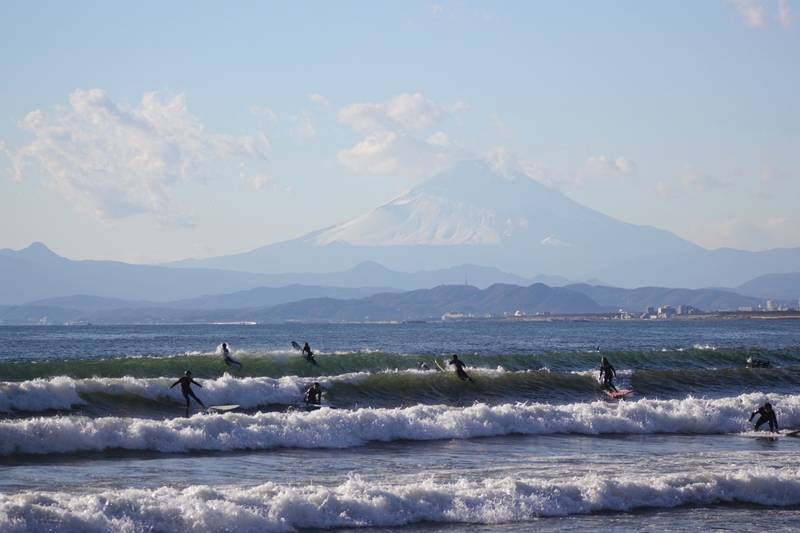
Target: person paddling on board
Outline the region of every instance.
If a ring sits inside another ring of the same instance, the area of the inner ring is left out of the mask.
[[[606,389],[613,392],[617,392],[619,390],[613,385],[613,380],[616,376],[616,372],[614,368],[604,355],[601,359],[600,373],[599,377],[602,381],[602,386]]]
[[[749,421],[752,421],[756,414],[761,415],[756,422],[754,430],[758,431],[763,424],[768,423],[770,430],[770,432],[775,433],[779,432],[778,424],[776,416],[771,404],[767,402],[751,414]]]
[[[309,386],[304,395],[304,401],[308,406],[313,408],[321,406],[321,397],[322,391],[319,382],[313,382],[311,386]]]
[[[234,359],[230,356],[230,351],[226,343],[224,341],[222,344],[222,351],[224,358],[224,362],[227,366],[238,365],[239,369],[242,369],[242,364],[238,361]]]
[[[748,357],[746,361],[746,368],[765,368],[771,366],[770,362],[766,360],[757,359],[752,357]]]
[[[302,349],[302,353],[306,360],[316,365],[318,364],[314,357],[314,354],[310,347],[308,342],[305,342],[303,347]]]
[[[186,402],[186,417],[189,417],[190,397],[194,399],[198,403],[205,409],[206,407],[203,403],[193,392],[191,388],[192,384],[202,388],[202,386],[191,378],[192,375],[190,371],[186,369],[185,375],[172,384],[170,388],[172,388],[179,384],[181,385],[181,390]]]
[[[462,381],[466,381],[475,382],[464,370],[465,364],[460,360],[456,354],[453,354],[451,359],[448,364],[455,367],[456,374]]]

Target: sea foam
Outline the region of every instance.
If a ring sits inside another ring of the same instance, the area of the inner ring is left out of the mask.
[[[92,418],[73,416],[44,417],[0,421],[0,455],[67,453],[116,449],[180,452],[207,450],[267,449],[279,447],[315,448],[338,448],[359,446],[371,441],[420,440],[485,437],[518,434],[528,435],[562,433],[587,434],[609,434],[689,433],[706,434],[741,432],[749,428],[748,414],[758,405],[770,399],[775,405],[779,421],[785,426],[800,425],[800,396],[751,394],[719,399],[688,398],[672,400],[604,401],[555,405],[541,403],[488,405],[481,403],[462,408],[439,405],[420,405],[402,408],[365,408],[353,410],[324,408],[313,412],[273,412],[249,414],[231,413],[220,415],[197,414],[188,419],[180,418],[162,420],[114,417]]]
[[[148,531],[153,529],[175,531],[292,531],[299,528],[388,527],[423,522],[482,524],[529,522],[541,517],[555,517],[611,511],[627,511],[643,508],[670,508],[686,505],[709,505],[741,503],[778,507],[800,505],[800,472],[756,468],[716,474],[697,472],[652,476],[618,476],[611,478],[592,475],[549,481],[532,478],[505,477],[475,481],[463,479],[443,483],[424,477],[412,483],[389,485],[366,481],[354,476],[335,486],[312,485],[296,487],[267,483],[256,486],[191,486],[186,488],[126,489],[78,494],[58,492],[26,492],[0,496],[0,531]]]

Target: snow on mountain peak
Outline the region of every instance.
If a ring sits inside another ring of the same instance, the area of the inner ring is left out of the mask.
[[[496,245],[519,230],[528,228],[529,221],[510,205],[505,194],[493,195],[492,183],[501,180],[508,184],[508,179],[492,171],[487,164],[460,164],[452,170],[426,182],[386,204],[344,223],[325,230],[316,236],[315,245],[326,245],[338,242],[366,246],[431,245]]]

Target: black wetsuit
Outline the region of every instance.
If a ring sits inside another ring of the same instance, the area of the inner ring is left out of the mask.
[[[316,387],[312,385],[312,386],[307,389],[305,393],[304,400],[307,405],[317,407],[321,405],[321,397],[322,391],[320,387]]]
[[[190,397],[192,398],[204,408],[206,407],[203,403],[193,392],[190,386],[192,384],[202,388],[202,385],[193,380],[190,376],[183,376],[171,385],[170,389],[179,384],[181,385],[181,390],[186,402],[186,416],[189,416]]]
[[[456,374],[462,381],[467,381],[473,382],[473,380],[464,370],[465,364],[455,356],[447,364],[455,366]]]
[[[618,389],[614,386],[613,382],[613,378],[616,377],[616,372],[614,368],[607,360],[600,368],[600,376],[603,380],[603,387],[616,393]]]
[[[227,347],[223,347],[223,351],[224,359],[225,364],[229,366],[233,365],[237,365],[240,369],[242,368],[242,364],[238,361],[237,361],[230,357],[230,352]]]
[[[777,433],[778,431],[778,424],[774,410],[770,407],[762,406],[751,414],[750,421],[754,418],[757,413],[760,416],[755,425],[755,431],[759,431],[760,427],[765,423],[769,423],[770,432]]]
[[[314,364],[318,364],[314,357],[314,354],[310,348],[309,344],[306,342],[303,347],[302,352],[306,359],[308,361]]]

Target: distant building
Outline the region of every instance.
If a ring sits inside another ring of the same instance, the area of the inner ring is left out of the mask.
[[[737,310],[741,312],[753,312],[753,310],[754,310],[752,306],[739,306]]]
[[[771,312],[776,310],[775,302],[772,300],[770,299],[766,301],[766,310]]]
[[[662,319],[667,319],[672,317],[677,314],[675,308],[669,305],[665,305],[658,308],[657,313],[657,318]]]

